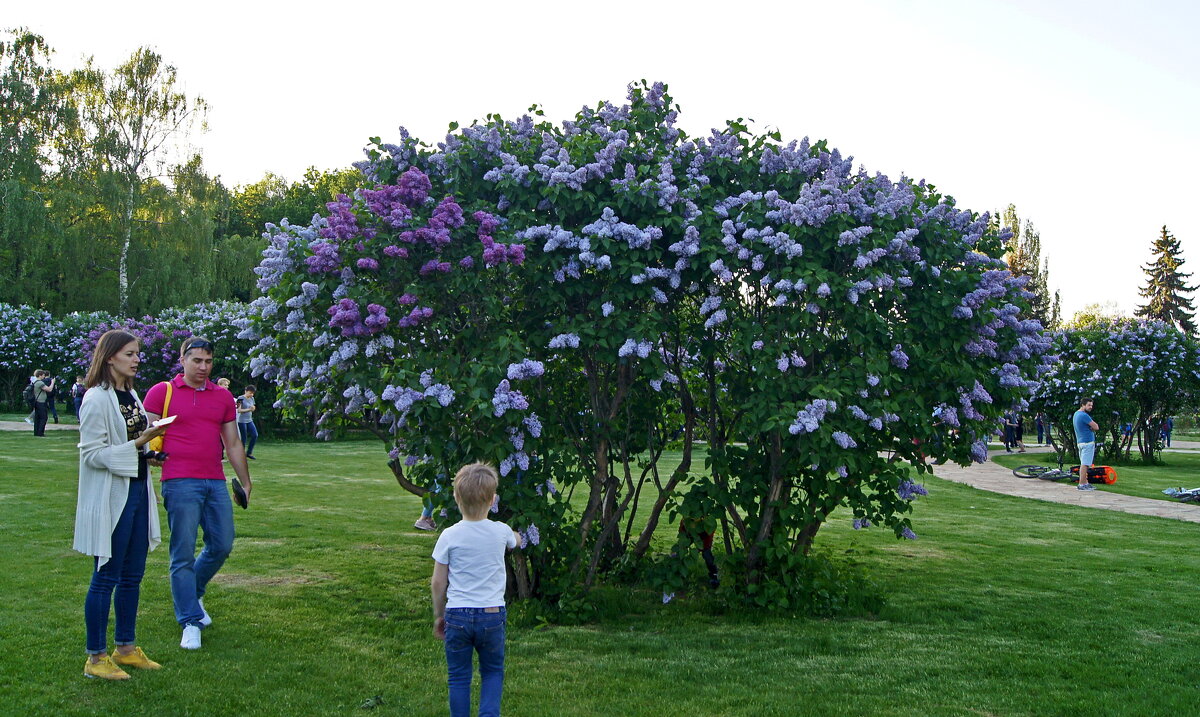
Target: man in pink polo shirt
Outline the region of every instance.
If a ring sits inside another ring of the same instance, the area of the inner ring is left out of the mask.
[[[251,491],[251,479],[237,428],[234,402],[230,392],[209,380],[213,365],[213,343],[200,337],[190,337],[181,346],[182,372],[171,381],[172,395],[165,413],[176,418],[165,433],[163,451],[168,457],[162,464],[162,493],[170,530],[170,576],[175,615],[183,630],[181,648],[198,650],[201,646],[200,630],[213,622],[201,603],[207,584],[218,571],[231,551],[234,539],[234,527],[232,505],[222,466],[222,446],[248,497]],[[151,422],[161,417],[167,393],[167,383],[159,383],[149,390],[143,403]],[[203,530],[204,546],[198,558],[194,552],[199,528]]]

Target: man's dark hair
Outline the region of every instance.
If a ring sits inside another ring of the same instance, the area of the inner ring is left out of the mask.
[[[256,387],[253,385],[248,385],[244,387],[244,392],[248,391],[252,393],[256,393]]]
[[[1085,397],[1080,400],[1080,406],[1086,405],[1088,403],[1092,403],[1093,399],[1090,397]]]
[[[189,351],[193,349],[206,350],[211,354],[215,354],[214,345],[210,340],[200,336],[192,336],[184,340],[181,345],[180,354],[181,358],[186,356]]]

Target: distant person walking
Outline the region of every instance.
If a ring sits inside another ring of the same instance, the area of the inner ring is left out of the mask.
[[[1088,480],[1089,470],[1093,464],[1096,445],[1095,432],[1099,427],[1089,414],[1093,409],[1093,401],[1090,397],[1081,400],[1080,407],[1073,415],[1073,425],[1080,458],[1080,465],[1079,482],[1076,489],[1083,491],[1097,490]]]
[[[1037,441],[1040,446],[1044,443],[1045,431],[1044,413],[1038,412],[1035,417],[1035,426],[1037,433]]]
[[[256,389],[255,385],[249,385],[244,388],[244,393],[236,399],[237,424],[241,440],[248,459],[255,459],[253,453],[258,435],[258,431],[254,422],[254,412],[256,408],[255,397]]]
[[[151,427],[132,383],[141,360],[138,338],[122,330],[111,330],[99,338],[86,379],[89,387],[81,404],[79,452],[79,478],[73,549],[95,559],[84,608],[88,659],[84,667],[85,677],[124,681],[130,677],[121,666],[157,670],[161,665],[150,660],[136,643],[136,621],[147,553],[160,543],[161,536],[155,491],[148,477],[148,464],[142,448],[164,429]],[[115,652],[110,655],[107,648],[109,609],[115,608]]]
[[[35,373],[35,379],[33,384],[34,404],[34,417],[33,436],[44,437],[48,416],[48,408],[49,394],[54,388],[54,380],[48,378],[47,372],[39,369]]]
[[[235,405],[231,393],[209,380],[214,358],[214,343],[197,335],[184,340],[179,353],[183,371],[170,381],[157,384],[148,391],[145,406],[152,422],[165,412],[176,419],[164,434],[163,452],[170,456],[162,465],[162,493],[170,530],[170,580],[176,620],[183,630],[180,645],[184,650],[201,648],[201,629],[213,623],[202,602],[209,581],[221,568],[232,549],[235,535],[231,500],[222,466],[222,445],[247,497],[251,494],[251,480],[236,425]],[[196,556],[197,531],[203,530],[204,549]]]
[[[1162,436],[1166,447],[1170,449],[1173,430],[1173,417],[1167,417],[1162,426]]]
[[[1010,410],[1009,412],[1004,413],[1002,417],[1005,448],[1006,452],[1011,453],[1013,448],[1017,445],[1015,416],[1014,412]]]

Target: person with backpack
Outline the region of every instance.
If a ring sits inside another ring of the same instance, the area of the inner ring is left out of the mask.
[[[22,392],[22,400],[30,412],[24,420],[28,424],[33,425],[35,416],[35,399],[33,386],[38,377],[35,375],[30,376],[27,384]]]
[[[70,395],[72,399],[74,410],[74,414],[78,418],[84,394],[86,393],[87,388],[84,382],[84,376],[76,376],[76,382],[72,387],[70,391]]]
[[[34,437],[44,437],[48,414],[47,406],[49,393],[54,390],[55,383],[53,379],[49,379],[46,371],[38,369],[35,373],[35,380],[32,385],[34,400]]]

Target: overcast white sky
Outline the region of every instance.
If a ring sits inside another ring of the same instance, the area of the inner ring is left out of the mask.
[[[555,122],[603,99],[621,102],[629,80],[664,80],[682,107],[681,126],[695,134],[739,116],[779,129],[787,138],[824,138],[869,170],[926,179],[970,209],[995,211],[1011,203],[1036,224],[1066,316],[1088,303],[1113,302],[1128,314],[1137,305],[1152,242],[1164,224],[1181,240],[1187,269],[1200,268],[1200,220],[1197,213],[1200,101],[1200,3],[1162,0],[973,0],[733,2],[537,2],[381,3],[350,0],[327,4],[215,1],[204,3],[66,1],[5,9],[0,27],[28,26],[52,44],[59,69],[77,67],[90,54],[102,68],[116,66],[140,45],[151,45],[176,67],[187,90],[210,103],[209,131],[198,138],[208,170],[232,186],[257,181],[267,170],[297,180],[308,165],[330,170],[357,161],[368,136],[394,140],[401,125],[430,144],[441,140],[451,120],[465,124],[492,111],[513,118],[537,102]]]

